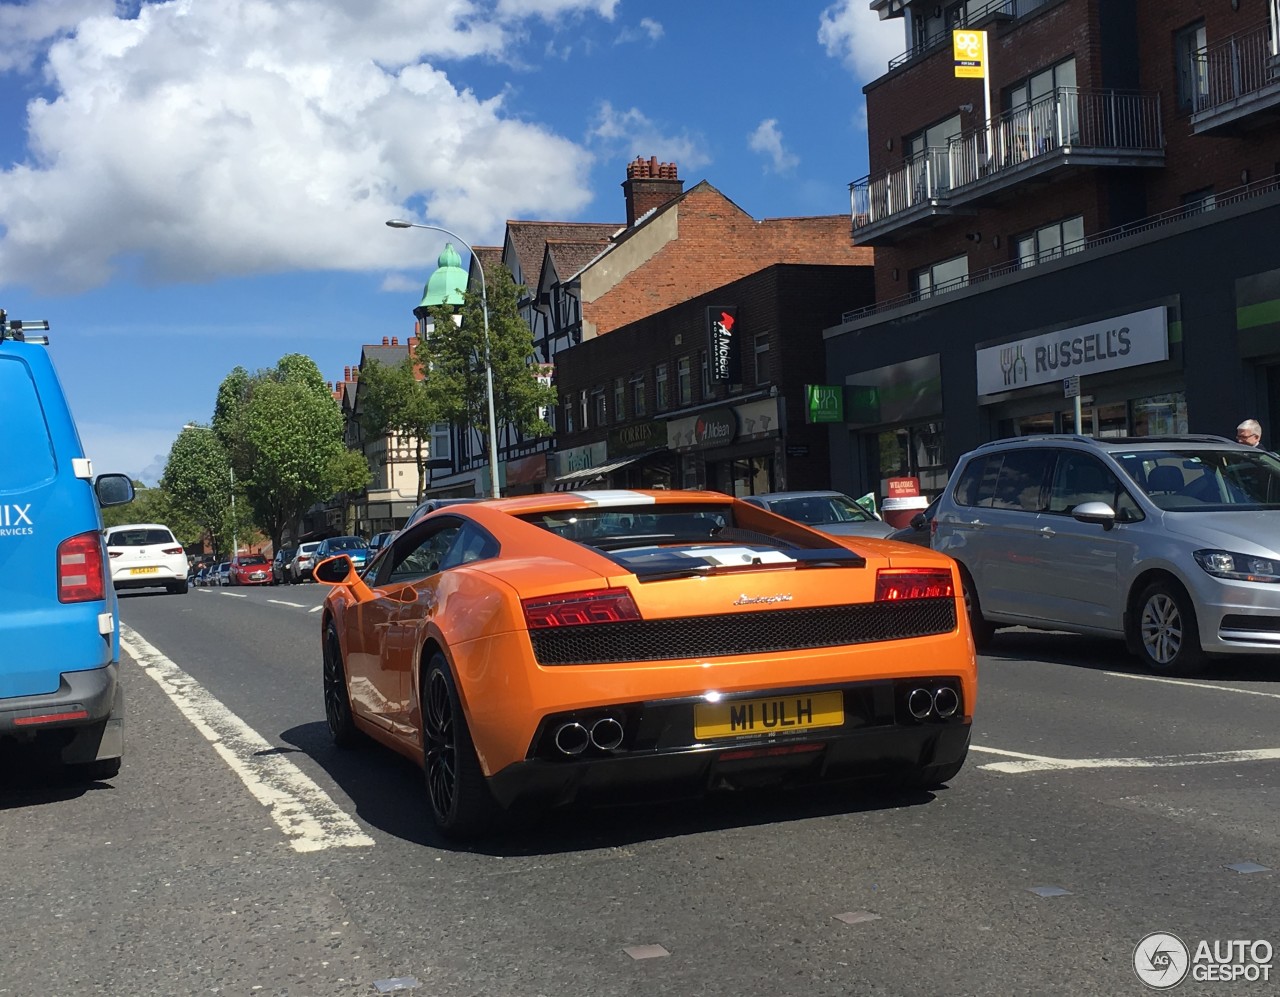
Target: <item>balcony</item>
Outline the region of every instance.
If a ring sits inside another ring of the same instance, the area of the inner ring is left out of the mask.
[[[1195,107],[1191,118],[1193,132],[1198,135],[1217,136],[1236,134],[1272,124],[1280,117],[1280,63],[1275,52],[1269,23],[1264,22],[1198,51],[1195,56]]]
[[[950,138],[945,147],[931,147],[881,175],[866,177],[850,184],[854,240],[863,245],[886,245],[957,215],[974,213],[982,203],[1018,195],[1018,187],[1029,180],[1050,181],[1088,167],[1159,167],[1165,163],[1159,94],[1090,91],[1061,87],[1028,105],[1014,109]]]
[[[958,11],[956,17],[945,28],[926,35],[921,33],[910,49],[890,60],[887,66],[890,72],[942,46],[951,44],[953,30],[960,28],[978,29],[991,24],[1003,24],[1021,19],[1058,0],[991,0],[984,4],[970,4]],[[891,4],[889,16],[902,16],[901,4]],[[885,5],[884,0],[871,3],[872,9],[881,12],[882,19],[886,14],[881,10]]]

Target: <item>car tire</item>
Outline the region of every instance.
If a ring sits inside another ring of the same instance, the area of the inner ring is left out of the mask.
[[[424,756],[424,775],[432,817],[443,835],[455,841],[469,841],[492,829],[498,817],[498,810],[480,766],[451,670],[443,655],[437,653],[431,658],[422,681],[422,700],[420,707]]]
[[[359,740],[359,733],[353,718],[340,642],[335,624],[330,622],[326,625],[323,652],[323,690],[326,718],[334,745],[344,749],[355,747]]]
[[[1170,579],[1158,579],[1143,589],[1131,618],[1131,625],[1136,629],[1131,643],[1148,669],[1158,674],[1173,675],[1187,675],[1196,672],[1204,664],[1204,654],[1200,644],[1198,625],[1190,599],[1180,585]]]
[[[974,582],[966,569],[962,566],[960,571],[964,601],[976,650],[983,650],[991,644],[995,633],[995,626],[984,618],[981,611],[981,606]]]
[[[183,582],[170,585],[166,588],[170,594],[178,594],[180,595],[188,593],[188,583],[184,581]]]

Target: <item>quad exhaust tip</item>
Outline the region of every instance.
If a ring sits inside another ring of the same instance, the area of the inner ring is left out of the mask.
[[[554,736],[554,742],[558,750],[564,755],[573,756],[580,755],[589,746],[591,739],[588,730],[581,724],[573,722],[559,726]]]
[[[616,750],[622,743],[625,733],[622,723],[615,716],[608,715],[595,720],[589,727],[575,721],[562,724],[556,729],[553,740],[556,747],[562,754],[571,757],[581,755],[589,746],[608,753]]]

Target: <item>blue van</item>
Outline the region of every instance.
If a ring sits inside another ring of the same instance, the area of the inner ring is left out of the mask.
[[[0,741],[54,750],[71,775],[88,779],[110,778],[119,773],[123,741],[123,699],[118,673],[120,616],[108,566],[100,507],[132,501],[133,483],[123,474],[94,476],[47,349],[47,337],[31,335],[31,329],[46,330],[49,324],[12,321],[0,309],[0,412],[4,429],[0,444],[0,573],[8,582],[0,608]]]

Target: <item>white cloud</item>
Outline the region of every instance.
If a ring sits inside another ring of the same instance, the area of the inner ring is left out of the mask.
[[[786,173],[792,171],[799,163],[798,157],[788,151],[784,146],[782,132],[777,128],[777,119],[765,119],[748,138],[749,149],[768,157],[772,165],[765,168],[777,173]]]
[[[620,154],[629,160],[637,156],[649,157],[656,156],[660,161],[676,162],[683,179],[689,179],[691,171],[700,169],[712,161],[706,150],[706,141],[700,134],[683,131],[677,134],[668,134],[636,107],[620,112],[607,100],[600,104],[588,137],[600,146],[605,154]]]
[[[646,40],[652,43],[659,41],[664,36],[664,29],[661,23],[651,18],[644,17],[640,20],[636,26],[625,27],[618,36],[614,44],[622,44]]]
[[[84,20],[91,17],[111,15],[115,8],[114,0],[60,0],[56,2],[36,3],[30,6],[7,4],[0,6],[0,71],[29,70],[49,41],[68,33]]]
[[[390,273],[385,275],[379,287],[380,292],[404,293],[419,292],[423,290],[421,278],[417,278],[408,274],[400,273]]]
[[[820,17],[818,39],[825,47],[828,54],[841,59],[859,81],[863,83],[887,73],[888,61],[903,52],[906,47],[902,18],[882,20],[870,10],[866,0],[840,0],[827,8]]]
[[[537,15],[552,24],[565,17],[585,12],[592,12],[607,20],[613,20],[620,0],[499,0],[497,7],[498,17],[514,21],[530,15]]]
[[[5,282],[69,294],[106,283],[123,266],[142,282],[205,281],[225,276],[306,270],[393,268],[429,256],[430,244],[383,229],[383,220],[409,212],[469,235],[476,244],[497,242],[507,217],[571,217],[588,203],[591,153],[544,127],[504,115],[503,95],[484,97],[459,87],[429,60],[505,56],[519,26],[501,19],[517,9],[547,17],[577,12],[612,18],[616,0],[540,0],[533,4],[499,4],[499,19],[489,20],[465,0],[231,0],[173,0],[144,4],[133,20],[97,13],[51,44],[44,68],[51,97],[29,103],[28,160],[0,173],[0,270]],[[18,37],[51,36],[56,19],[42,18],[40,2],[9,18]]]

